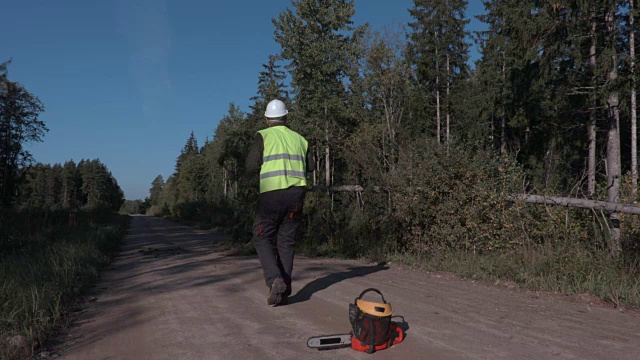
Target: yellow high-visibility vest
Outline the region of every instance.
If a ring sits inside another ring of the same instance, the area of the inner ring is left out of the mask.
[[[260,193],[284,189],[294,186],[306,187],[307,183],[306,176],[306,156],[308,148],[308,143],[304,137],[284,126],[274,126],[259,132],[263,138],[264,147],[263,156],[263,161],[260,173]]]

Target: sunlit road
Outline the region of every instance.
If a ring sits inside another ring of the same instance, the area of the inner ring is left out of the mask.
[[[423,359],[638,359],[640,352],[640,318],[636,315],[602,307],[566,301],[559,297],[495,287],[399,267],[348,261],[296,258],[293,295],[289,306],[269,307],[266,303],[267,292],[257,258],[226,256],[216,244],[222,235],[179,226],[162,219],[139,216],[132,219],[130,232],[126,239],[121,253],[95,289],[96,300],[85,309],[59,349],[64,359],[332,359],[340,358]],[[370,356],[348,349],[319,352],[306,347],[307,338],[315,335],[349,332],[348,305],[364,288],[379,288],[391,303],[396,314],[403,315],[408,325],[406,342]]]

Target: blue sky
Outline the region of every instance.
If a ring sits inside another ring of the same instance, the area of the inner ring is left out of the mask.
[[[14,59],[9,68],[10,79],[21,83],[44,103],[46,109],[41,118],[50,130],[42,142],[27,146],[38,162],[51,163],[97,157],[112,171],[128,199],[145,198],[151,182],[159,173],[166,178],[172,173],[176,157],[193,129],[201,145],[207,135],[211,137],[218,122],[227,111],[230,102],[234,102],[246,111],[256,90],[258,73],[270,54],[277,54],[280,49],[273,39],[272,18],[291,5],[289,0],[206,1],[202,0],[115,0],[97,1],[75,0],[8,1],[2,9],[0,60]],[[356,0],[355,24],[370,23],[374,29],[409,22],[408,8],[412,6],[412,0]],[[483,7],[480,0],[470,0],[469,16],[482,13]],[[482,25],[473,19],[469,30],[476,30]],[[472,61],[478,57],[476,50],[472,48]]]

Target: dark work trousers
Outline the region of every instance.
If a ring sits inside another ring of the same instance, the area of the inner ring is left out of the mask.
[[[291,295],[291,279],[293,264],[296,233],[301,221],[302,213],[306,191],[305,187],[292,187],[287,189],[272,191],[260,194],[258,210],[253,229],[255,240],[255,245],[263,270],[266,284],[269,288],[277,277],[283,278],[287,286],[286,296]]]

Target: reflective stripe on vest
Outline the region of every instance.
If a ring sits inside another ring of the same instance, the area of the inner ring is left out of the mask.
[[[306,176],[306,155],[308,147],[307,141],[300,135],[285,126],[275,126],[258,132],[263,136],[264,147],[263,158],[263,162],[260,173],[260,193],[271,191],[285,189],[294,186],[300,186],[304,187],[307,185]]]
[[[263,159],[263,163],[266,162],[276,160],[286,159],[290,160],[305,161],[305,157],[300,155],[284,154],[275,154],[277,155],[264,156]]]

